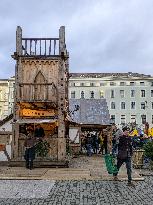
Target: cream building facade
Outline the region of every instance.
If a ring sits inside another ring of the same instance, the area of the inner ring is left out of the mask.
[[[97,99],[104,98],[106,99],[109,112],[112,122],[116,123],[118,126],[122,125],[126,123],[136,122],[139,126],[143,126],[147,121],[152,128],[153,124],[153,76],[128,72],[130,73],[71,73],[71,76],[69,80],[69,98],[75,99],[84,98],[88,99],[93,98]]]
[[[69,99],[78,99],[82,98],[89,99],[96,99],[105,98],[106,100],[110,116],[113,122],[119,125],[126,123],[135,122],[140,126],[144,124],[142,123],[148,122],[151,127],[153,126],[153,76],[128,72],[130,73],[70,73],[69,84]],[[14,94],[14,88],[15,78],[14,77],[7,79],[0,79],[0,119],[2,119],[13,112]]]
[[[15,78],[13,77],[6,79],[0,79],[0,120],[2,120],[13,112],[14,95],[14,88]]]

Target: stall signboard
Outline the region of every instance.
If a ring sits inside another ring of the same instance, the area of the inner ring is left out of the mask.
[[[55,115],[55,110],[54,109],[48,110],[37,110],[27,109],[23,109],[20,111],[20,115],[22,116],[29,117],[50,117]]]

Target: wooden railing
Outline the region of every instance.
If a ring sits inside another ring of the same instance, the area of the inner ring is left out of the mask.
[[[59,55],[59,38],[22,38],[22,55],[27,56],[46,56]]]
[[[47,101],[57,104],[57,90],[53,83],[43,84],[37,84],[21,83],[23,84],[19,84],[19,93],[18,91],[17,97],[19,101],[34,102],[43,102]]]

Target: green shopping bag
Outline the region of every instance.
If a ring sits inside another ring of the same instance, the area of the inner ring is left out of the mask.
[[[115,163],[115,157],[110,154],[106,154],[105,157],[105,162],[107,170],[109,174],[114,174],[118,172],[118,171],[117,167]]]

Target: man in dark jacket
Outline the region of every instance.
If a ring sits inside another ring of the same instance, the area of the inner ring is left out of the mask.
[[[86,146],[87,152],[87,156],[91,157],[92,155],[92,147],[93,141],[91,136],[88,132],[86,139]]]
[[[34,134],[36,139],[41,140],[43,139],[45,135],[44,130],[39,123],[36,127]]]
[[[132,150],[132,140],[130,136],[129,135],[129,131],[130,131],[128,127],[124,127],[123,130],[123,135],[119,137],[118,151],[117,160],[117,169],[119,170],[123,163],[125,162],[126,164],[128,179],[128,185],[134,186],[134,184],[132,182],[132,175],[131,177],[132,171],[131,166]],[[117,176],[118,173],[117,173],[115,174],[114,175],[114,180],[117,180],[118,179]]]

